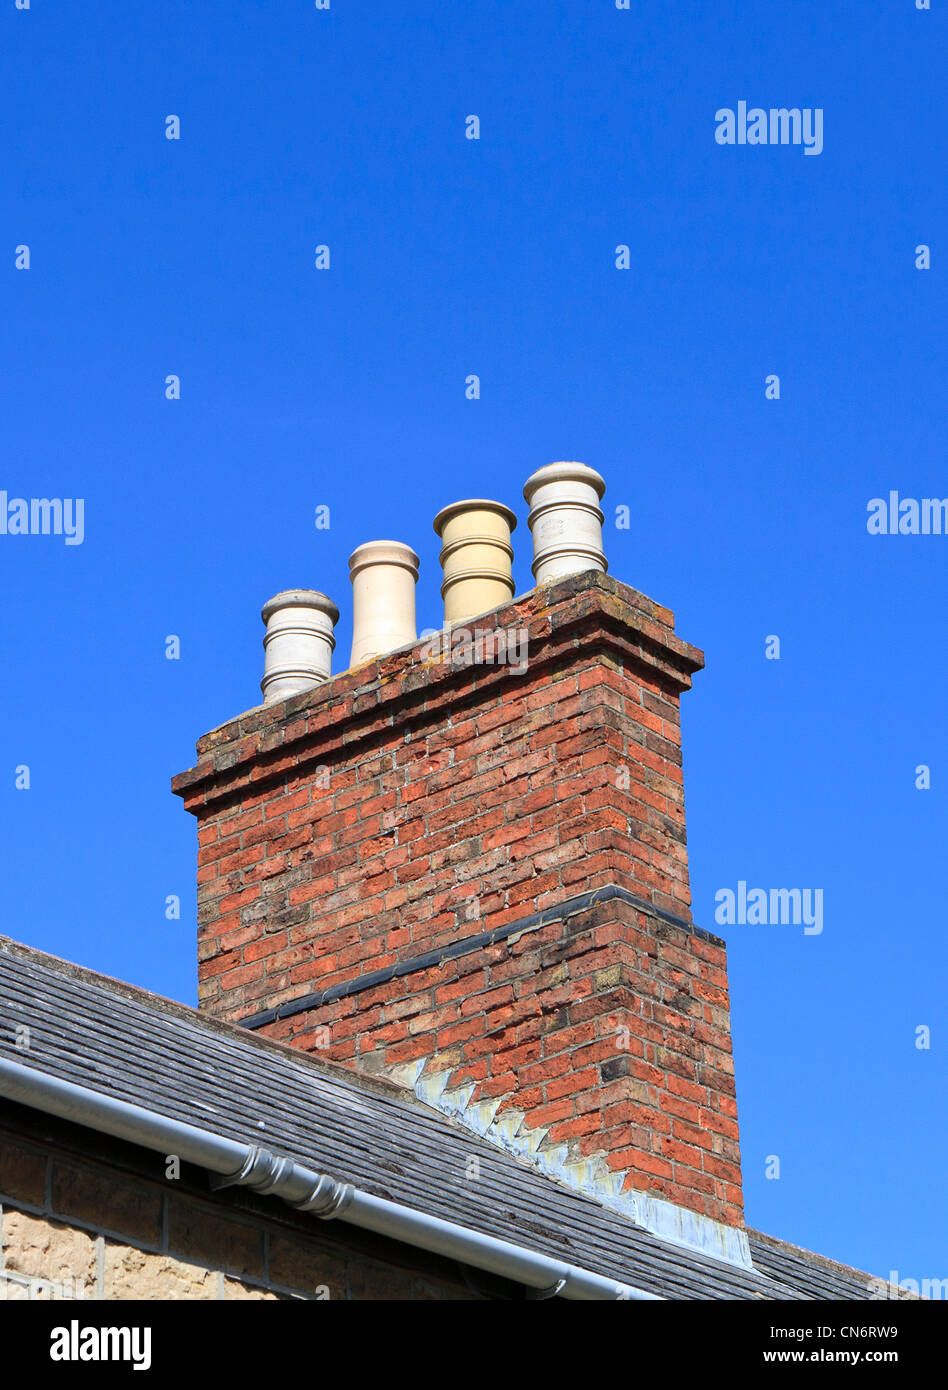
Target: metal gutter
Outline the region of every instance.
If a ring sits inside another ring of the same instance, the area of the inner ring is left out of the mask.
[[[0,1056],[0,1094],[9,1099],[165,1155],[173,1154],[212,1173],[214,1186],[242,1185],[263,1195],[276,1195],[293,1207],[323,1219],[338,1218],[350,1224],[525,1285],[540,1298],[558,1296],[573,1300],[664,1301],[661,1297],[471,1229],[368,1194],[261,1147],[232,1140],[26,1066]]]

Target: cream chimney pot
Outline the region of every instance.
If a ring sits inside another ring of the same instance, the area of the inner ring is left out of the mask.
[[[384,655],[416,640],[415,591],[420,558],[408,544],[387,540],[376,540],[359,545],[349,558],[350,576],[353,587],[353,634],[350,664],[355,667],[377,656]]]
[[[532,533],[534,552],[532,572],[538,585],[592,569],[605,572],[608,567],[602,545],[603,514],[599,505],[607,484],[598,472],[582,463],[561,461],[541,467],[528,478],[522,493],[530,507],[528,523]]]
[[[335,643],[333,628],[339,616],[338,607],[324,594],[317,591],[295,589],[280,592],[264,605],[261,615],[266,627],[264,639],[265,669],[261,685],[265,704],[273,703],[310,688],[328,679],[331,673],[331,658]]]
[[[509,538],[517,523],[514,513],[501,503],[482,499],[472,499],[454,503],[441,510],[434,519],[434,528],[442,541],[440,560],[444,574],[441,592],[445,606],[445,623],[459,623],[507,602],[515,595],[512,574],[513,549]]]

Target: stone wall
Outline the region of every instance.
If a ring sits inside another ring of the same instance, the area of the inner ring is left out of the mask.
[[[144,1300],[383,1300],[476,1298],[479,1294],[454,1277],[445,1278],[440,1264],[420,1251],[368,1238],[339,1222],[323,1223],[297,1215],[272,1198],[273,1218],[267,1219],[265,1199],[254,1199],[258,1211],[245,1210],[242,1194],[233,1190],[203,1196],[195,1181],[164,1181],[129,1172],[124,1160],[110,1164],[105,1140],[97,1157],[40,1140],[4,1123],[0,1114],[0,1301],[31,1299]],[[164,1163],[156,1155],[152,1161],[157,1173]]]

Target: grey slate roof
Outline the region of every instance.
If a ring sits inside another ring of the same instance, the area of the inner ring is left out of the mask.
[[[866,1300],[870,1277],[770,1238],[749,1233],[756,1274],[664,1242],[625,1218],[570,1190],[431,1109],[392,1083],[370,1078],[209,1017],[195,1010],[83,969],[0,937],[0,1053],[47,1073],[242,1142],[258,1142],[371,1193],[561,1259],[672,1299]],[[30,1026],[30,1051],[14,1051],[17,1024]],[[466,1164],[475,1155],[480,1161],[480,1181],[465,1180]]]

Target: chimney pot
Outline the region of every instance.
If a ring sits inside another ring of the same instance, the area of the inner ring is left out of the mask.
[[[350,577],[353,587],[353,634],[350,663],[354,667],[416,641],[415,588],[419,567],[419,557],[408,544],[389,540],[375,540],[359,545],[349,558]]]
[[[605,572],[608,568],[602,544],[603,513],[598,505],[607,487],[600,474],[583,463],[572,461],[560,461],[541,467],[528,478],[523,490],[524,497],[530,507],[528,522],[533,538],[534,554],[532,572],[538,585],[589,570]]]
[[[509,508],[497,502],[483,499],[469,499],[448,505],[436,515],[433,525],[442,542],[440,561],[444,574],[441,592],[445,606],[445,622],[450,624],[463,622],[508,602],[514,595],[512,572],[513,549],[509,538],[516,525],[516,516]]]
[[[328,679],[331,673],[331,658],[335,643],[333,628],[340,614],[336,606],[323,592],[295,589],[280,592],[265,604],[260,615],[267,627],[263,641],[265,652],[265,668],[261,686],[265,704],[275,703],[312,687]]]

